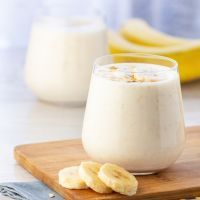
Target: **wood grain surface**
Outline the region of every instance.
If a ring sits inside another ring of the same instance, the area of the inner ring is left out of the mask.
[[[37,178],[62,195],[65,199],[76,200],[82,200],[86,199],[91,200],[113,199],[120,200],[137,200],[141,199],[150,200],[156,200],[160,199],[167,200],[175,200],[183,198],[192,198],[196,196],[200,196],[200,127],[191,127],[186,129],[188,135],[187,138],[187,144],[183,153],[176,163],[166,170],[155,175],[143,176],[137,176],[139,187],[137,194],[131,197],[120,195],[115,193],[103,195],[90,190],[71,190],[65,189],[58,184],[58,179],[57,175],[59,170],[65,167],[75,165],[79,165],[81,161],[89,159],[84,151],[80,140],[68,140],[33,144],[23,145],[15,147],[15,157],[19,164],[26,169]]]

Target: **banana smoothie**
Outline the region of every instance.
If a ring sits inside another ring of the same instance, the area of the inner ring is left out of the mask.
[[[90,157],[99,162],[111,162],[122,166],[131,171],[138,173],[153,173],[164,169],[170,166],[178,158],[184,147],[185,137],[183,111],[179,77],[177,70],[167,67],[155,64],[143,63],[116,63],[100,66],[96,66],[93,73],[91,81],[82,134],[82,139],[84,148]]]
[[[46,101],[60,103],[66,103],[83,104],[87,98],[89,87],[89,83],[92,71],[92,65],[96,57],[104,55],[107,51],[107,45],[106,28],[104,24],[101,20],[97,19],[75,17],[67,19],[57,18],[44,18],[34,23],[32,30],[30,42],[26,62],[26,69],[25,71],[26,81],[28,85],[39,99]]]

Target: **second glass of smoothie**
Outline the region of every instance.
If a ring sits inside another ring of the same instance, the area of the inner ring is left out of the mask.
[[[179,76],[177,69],[177,63],[171,59],[164,57],[152,55],[136,54],[117,54],[102,57],[96,60],[92,76],[84,120],[82,135],[82,140],[84,148],[90,157],[95,160],[101,162],[105,162],[116,163],[137,174],[151,174],[165,169],[174,163],[183,150],[185,142],[185,131],[182,101]]]

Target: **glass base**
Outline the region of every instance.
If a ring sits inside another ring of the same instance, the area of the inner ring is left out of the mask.
[[[39,101],[47,104],[52,105],[60,106],[63,107],[61,106],[66,107],[73,107],[71,108],[75,107],[73,108],[79,107],[77,108],[81,107],[85,107],[86,103],[86,101],[80,102],[55,102],[42,99],[38,98]]]
[[[130,173],[136,176],[140,176],[149,175],[156,174],[158,172],[132,172]]]

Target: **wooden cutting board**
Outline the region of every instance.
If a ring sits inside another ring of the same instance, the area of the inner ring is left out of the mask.
[[[137,200],[141,199],[146,200],[161,200],[177,200],[183,198],[191,198],[196,196],[200,196],[200,126],[196,127],[187,128],[188,137],[187,138],[187,144],[184,152],[176,163],[168,169],[158,174],[146,176],[137,176],[139,187],[137,194],[131,197],[120,195],[115,193],[103,195],[95,192],[89,189],[87,190],[70,190],[62,188],[58,183],[58,179],[57,175],[59,170],[68,166],[79,165],[81,161],[89,159],[84,151],[80,140],[68,140],[34,144],[23,145],[15,147],[15,159],[27,170],[37,178],[59,193],[60,195],[69,200],[100,200],[104,199],[108,200]]]

